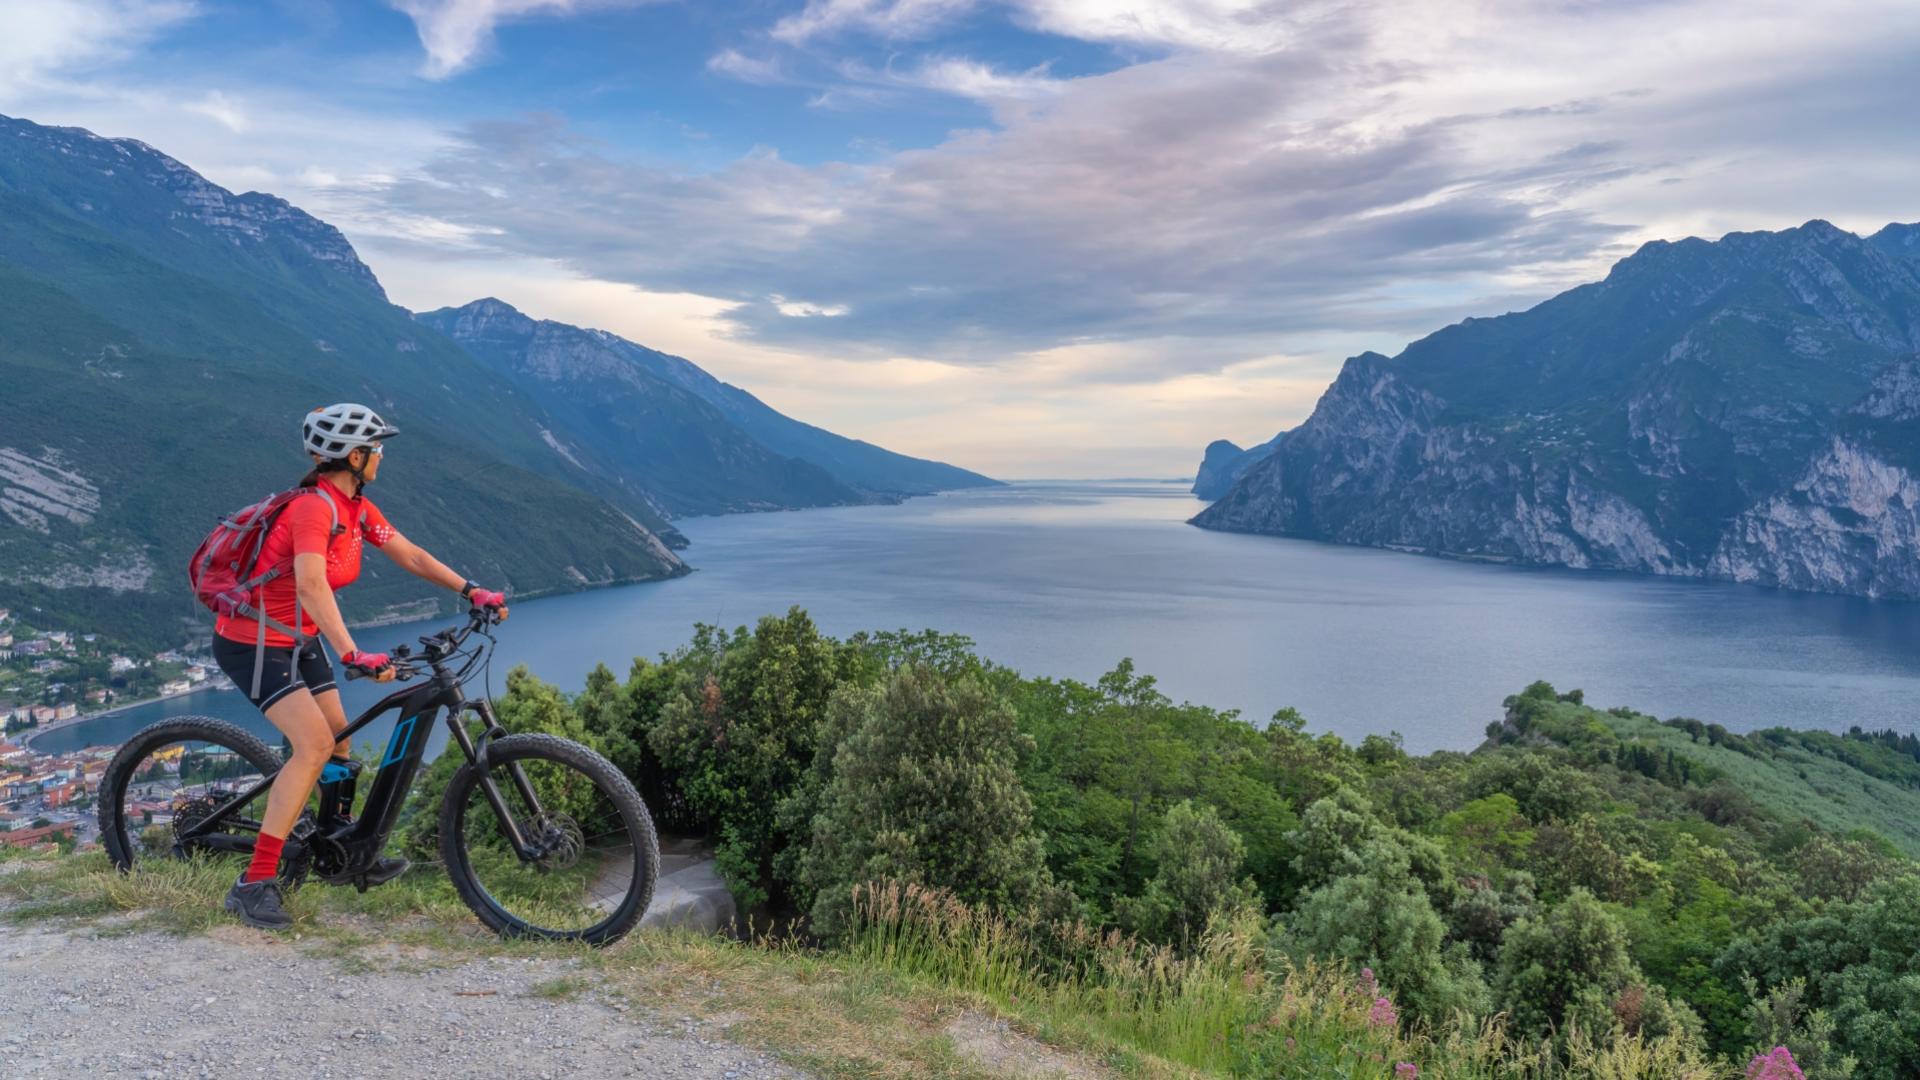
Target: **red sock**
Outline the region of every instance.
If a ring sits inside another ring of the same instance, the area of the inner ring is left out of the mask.
[[[243,882],[250,883],[267,880],[277,876],[277,870],[285,839],[262,833],[257,836],[250,863],[242,878]]]

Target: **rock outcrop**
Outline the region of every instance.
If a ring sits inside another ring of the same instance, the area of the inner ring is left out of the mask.
[[[1309,417],[1193,521],[1202,527],[1313,538],[1469,558],[1725,579],[1779,587],[1876,596],[1920,596],[1920,331],[1920,228],[1894,225],[1867,240],[1817,221],[1796,229],[1646,245],[1598,283],[1576,288],[1525,312],[1463,322],[1416,342],[1394,359],[1370,352],[1349,360]]]
[[[1206,447],[1191,490],[1193,494],[1203,499],[1215,500],[1224,495],[1247,470],[1270,455],[1287,433],[1282,432],[1266,442],[1245,450],[1229,440],[1217,440]]]

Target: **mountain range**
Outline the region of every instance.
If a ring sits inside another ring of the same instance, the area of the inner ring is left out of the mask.
[[[1349,359],[1310,415],[1263,458],[1253,462],[1192,522],[1213,529],[1295,536],[1477,559],[1722,579],[1786,588],[1885,597],[1920,597],[1920,278],[1920,226],[1895,224],[1864,238],[1817,219],[1792,229],[1647,244],[1615,265],[1604,280],[1575,288],[1522,312],[1466,320],[1415,342],[1393,358],[1368,352]]]
[[[896,501],[903,496],[994,484],[989,478],[948,465],[907,457],[791,419],[686,360],[650,349],[612,334],[529,317],[495,298],[415,316],[521,389],[554,417],[565,437],[553,436],[555,448],[570,457],[611,463],[608,480],[652,495],[673,515]]]
[[[531,594],[686,573],[674,515],[868,502],[993,481],[962,470],[897,455],[790,420],[691,364],[594,331],[532,321],[493,300],[417,318],[392,302],[340,231],[271,194],[229,192],[147,144],[0,116],[0,605],[38,611],[47,624],[81,623],[128,640],[174,641],[203,622],[182,586],[184,559],[219,515],[292,483],[306,468],[295,419],[317,404],[350,399],[372,404],[403,430],[373,495],[403,531],[475,579]],[[418,581],[375,559],[343,601],[351,619],[396,617],[430,611],[434,595]]]

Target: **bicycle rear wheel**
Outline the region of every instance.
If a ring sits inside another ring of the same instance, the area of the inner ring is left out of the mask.
[[[282,765],[278,755],[254,735],[232,724],[209,717],[184,717],[157,723],[139,731],[116,754],[102,778],[99,801],[101,840],[115,866],[125,872],[144,859],[177,858],[197,852],[242,854],[251,849],[267,799],[265,790],[234,810],[218,829],[182,843],[179,831],[199,821]]]
[[[658,873],[658,845],[651,817],[631,783],[605,758],[578,743],[548,735],[514,735],[489,743],[484,771],[471,763],[462,767],[449,784],[440,812],[440,843],[444,865],[461,897],[484,924],[501,934],[610,944],[626,934],[646,912]],[[502,811],[530,849],[524,858],[511,842]],[[482,779],[489,780],[500,805],[496,808]]]

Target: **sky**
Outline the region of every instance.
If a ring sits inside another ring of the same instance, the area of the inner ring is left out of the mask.
[[[1644,241],[1827,221],[1858,232],[1920,218],[1920,5],[1907,0],[1380,0],[1350,3],[1225,0],[750,0],[740,3],[602,0],[37,0],[0,4],[0,113],[144,140],[229,188],[280,194],[342,229],[399,304],[420,311],[494,295],[535,316],[601,328],[688,358],[796,417],[889,447],[1007,477],[1188,476],[1211,439],[1256,443],[1303,420],[1346,356],[1403,345],[1460,318],[1515,311],[1598,276]]]

